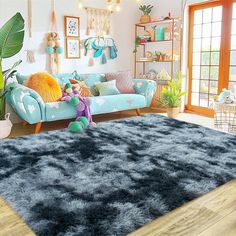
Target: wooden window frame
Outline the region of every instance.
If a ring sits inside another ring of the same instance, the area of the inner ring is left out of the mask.
[[[211,1],[198,4],[191,5],[189,8],[189,38],[188,45],[189,43],[188,60],[189,77],[188,96],[188,101],[186,106],[186,110],[198,113],[204,115],[213,117],[215,111],[211,110],[213,109],[196,106],[191,105],[192,100],[191,95],[192,97],[192,76],[193,60],[192,56],[193,52],[193,40],[194,12],[197,10],[201,10],[207,8],[215,7],[219,6],[223,6],[222,21],[221,43],[220,54],[219,72],[218,85],[218,93],[220,93],[223,88],[228,88],[229,83],[230,63],[231,42],[231,38],[232,16],[233,4],[236,0],[214,0],[216,1]]]

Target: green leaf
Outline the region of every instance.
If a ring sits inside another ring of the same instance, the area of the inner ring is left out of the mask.
[[[0,59],[0,89],[1,91],[4,87],[4,80],[2,70],[2,64]]]
[[[17,12],[17,14],[13,16],[10,20],[6,22],[0,30],[0,60],[11,57],[18,53],[22,48],[23,47],[24,33],[24,20],[21,14]],[[0,77],[0,89],[2,84],[1,79],[1,74]]]

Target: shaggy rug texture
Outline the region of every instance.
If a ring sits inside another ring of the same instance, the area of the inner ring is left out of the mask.
[[[65,130],[56,131],[1,141],[0,146],[0,193],[24,219],[38,236],[51,235],[69,236],[73,235],[94,236],[125,235],[187,202],[200,196],[236,177],[236,137],[195,125],[182,122],[156,115],[149,115],[125,120],[101,123],[81,134],[72,134]]]

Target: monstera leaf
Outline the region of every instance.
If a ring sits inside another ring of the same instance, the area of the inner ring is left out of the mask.
[[[24,33],[24,20],[21,14],[19,13],[18,13],[12,17],[8,22],[6,22],[0,30],[0,90],[4,88],[4,82],[2,70],[2,59],[11,57],[18,53],[22,48],[23,47]]]

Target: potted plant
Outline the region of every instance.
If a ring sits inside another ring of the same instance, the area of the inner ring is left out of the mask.
[[[174,79],[170,81],[168,81],[168,86],[167,88],[163,88],[162,93],[160,104],[166,107],[167,107],[167,113],[168,117],[172,118],[176,118],[178,116],[180,108],[181,102],[181,98],[187,93],[181,91],[182,85],[182,79],[181,72],[179,72],[176,79]]]
[[[141,5],[139,8],[140,12],[141,10],[143,14],[141,17],[140,20],[141,23],[147,23],[151,22],[151,16],[150,16],[153,6],[149,5]]]
[[[0,28],[0,138],[4,138],[9,135],[12,127],[12,125],[9,119],[9,114],[5,114],[6,110],[5,111],[6,105],[6,96],[8,91],[7,88],[7,80],[12,77],[13,77],[16,72],[15,69],[21,62],[21,61],[16,62],[12,67],[13,68],[3,71],[2,63],[4,58],[9,58],[15,55],[21,50],[23,46],[24,34],[24,20],[21,14],[19,12],[15,15]]]

